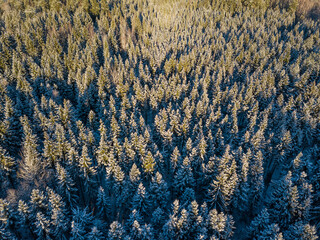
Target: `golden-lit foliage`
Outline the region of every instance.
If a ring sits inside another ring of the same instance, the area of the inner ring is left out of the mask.
[[[0,239],[232,239],[316,239],[320,198],[320,166],[319,161],[320,121],[320,23],[317,19],[319,6],[310,0],[186,0],[64,0],[2,1],[0,8]]]

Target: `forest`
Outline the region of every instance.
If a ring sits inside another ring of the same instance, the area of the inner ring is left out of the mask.
[[[26,0],[0,0],[0,240],[66,240],[228,240],[316,240],[320,234],[320,2],[311,0]]]

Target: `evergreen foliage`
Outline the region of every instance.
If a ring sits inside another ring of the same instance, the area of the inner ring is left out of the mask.
[[[317,239],[320,233],[320,23],[320,5],[312,0],[196,0],[192,1],[174,0],[36,0],[32,1],[0,0],[0,239],[198,239]]]

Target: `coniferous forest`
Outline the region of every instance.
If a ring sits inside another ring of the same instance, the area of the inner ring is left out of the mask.
[[[320,3],[303,0],[59,0],[0,0],[0,240],[59,239],[192,240],[256,239],[261,240],[316,240],[320,234],[320,19]]]

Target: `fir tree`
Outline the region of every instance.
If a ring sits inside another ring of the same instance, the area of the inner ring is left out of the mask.
[[[0,174],[2,181],[3,182],[4,182],[9,178],[10,181],[10,175],[12,171],[13,173],[15,169],[14,168],[15,163],[12,157],[9,156],[5,149],[3,149],[0,145]]]
[[[37,235],[39,240],[40,239],[51,239],[50,236],[51,233],[50,228],[50,223],[49,219],[43,214],[44,213],[38,212],[36,216],[35,225],[35,232]]]
[[[254,218],[251,222],[250,226],[248,228],[248,237],[253,239],[258,237],[260,233],[264,231],[270,224],[270,216],[267,210],[268,209],[263,209],[259,214],[259,215]]]
[[[209,212],[208,224],[207,222],[208,226],[209,233],[211,233],[211,237],[215,237],[219,239],[229,239],[233,234],[234,222],[232,216],[227,215],[222,212],[218,213],[219,212],[215,209],[214,209]]]
[[[110,228],[108,234],[108,238],[111,240],[118,240],[125,239],[125,237],[126,235],[124,230],[121,224],[116,221],[112,223],[111,222]]]
[[[209,191],[209,192],[212,197],[212,201],[214,205],[219,207],[224,210],[229,204],[232,199],[233,195],[238,184],[238,178],[236,170],[236,163],[232,156],[229,152],[229,148],[227,148],[225,153],[220,160],[219,172],[216,178],[213,182]]]
[[[309,224],[304,224],[302,223],[304,222],[300,221],[296,223],[291,225],[290,226],[286,232],[284,232],[284,235],[285,239],[308,239],[313,240],[318,239],[318,237],[316,233],[316,228],[313,226]]]
[[[174,185],[176,194],[179,196],[189,187],[192,188],[194,187],[195,181],[193,177],[193,175],[190,161],[188,157],[186,157],[183,161],[183,162],[176,174],[174,178]]]
[[[97,204],[96,202],[97,208],[97,215],[103,218],[103,219],[107,219],[107,216],[109,216],[110,210],[110,200],[106,194],[104,188],[100,186],[98,190],[97,199]]]
[[[132,200],[132,209],[135,209],[144,214],[147,214],[150,209],[151,204],[150,200],[150,196],[146,189],[145,188],[142,183],[140,183]]]
[[[50,189],[48,189],[49,205],[50,216],[51,220],[50,224],[52,228],[51,229],[52,235],[56,237],[57,238],[65,238],[65,233],[68,228],[68,220],[66,214],[65,204],[62,200],[61,196],[55,193]]]
[[[167,184],[162,177],[162,176],[158,171],[152,179],[152,181],[150,185],[150,191],[149,189],[150,197],[150,201],[154,207],[158,207],[164,209],[165,209],[166,206],[169,198],[169,193]]]
[[[33,181],[37,178],[39,174],[41,169],[41,165],[40,163],[41,161],[40,156],[37,149],[38,148],[36,136],[32,133],[32,130],[26,117],[25,117],[21,119],[23,126],[24,135],[23,150],[22,156],[23,158],[21,165],[20,176],[24,179],[29,182]]]
[[[291,222],[294,215],[294,213],[297,207],[296,200],[297,202],[298,195],[293,192],[295,188],[294,187],[291,179],[292,175],[291,172],[287,172],[289,173],[281,180],[280,181],[277,187],[273,193],[272,194],[272,198],[270,202],[270,214],[272,219],[279,224],[280,227],[284,226]]]
[[[81,209],[77,207],[78,208],[73,209],[72,212],[71,232],[71,238],[69,239],[85,239],[86,234],[88,230],[89,230],[92,223],[93,219],[92,215],[90,214],[86,208],[85,209]]]
[[[142,166],[144,170],[145,173],[148,174],[152,175],[155,169],[155,165],[156,165],[154,158],[152,155],[152,154],[149,150],[144,158],[143,156],[142,162]]]
[[[278,225],[276,224],[272,224],[268,226],[267,225],[266,229],[265,229],[259,234],[257,238],[258,240],[269,239],[282,240],[284,239],[282,233],[281,233]]]
[[[77,189],[75,186],[75,184],[72,178],[65,168],[64,169],[61,165],[57,164],[56,167],[56,169],[57,173],[56,173],[58,181],[58,192],[59,192],[61,196],[63,196],[68,204],[70,204],[70,206],[73,206],[77,201],[78,196],[76,195]]]
[[[89,232],[86,238],[89,240],[104,240],[105,238],[102,232],[100,231],[99,230],[95,225],[93,228],[92,226],[91,232]]]

